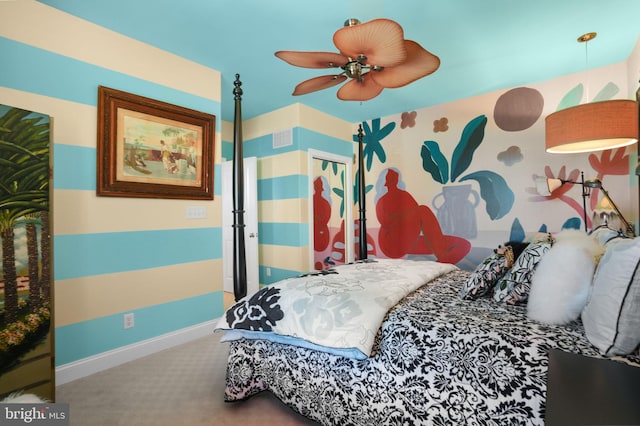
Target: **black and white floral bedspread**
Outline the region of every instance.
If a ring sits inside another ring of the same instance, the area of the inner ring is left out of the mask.
[[[285,403],[303,415],[326,425],[544,425],[544,420],[548,350],[554,348],[599,357],[598,351],[585,339],[581,323],[577,321],[567,326],[548,326],[527,320],[525,308],[520,306],[501,306],[488,299],[469,301],[460,299],[458,293],[470,272],[453,271],[414,291],[389,312],[375,341],[373,356],[364,360],[350,359],[308,349],[259,340],[240,340],[231,342],[225,394],[225,401],[241,400],[268,389]],[[628,357],[626,361],[640,365],[640,357]]]

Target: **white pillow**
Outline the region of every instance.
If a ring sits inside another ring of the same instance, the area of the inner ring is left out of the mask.
[[[608,244],[604,255],[601,260],[594,278],[593,287],[587,305],[582,313],[582,318],[587,338],[604,356],[623,355],[632,353],[640,343],[640,236],[633,239],[622,239],[613,244]]]
[[[565,230],[555,235],[556,242],[540,261],[533,275],[527,308],[527,316],[531,319],[547,324],[565,324],[578,319],[587,301],[591,284],[598,259],[602,253],[603,249],[598,242],[585,233],[574,230]]]

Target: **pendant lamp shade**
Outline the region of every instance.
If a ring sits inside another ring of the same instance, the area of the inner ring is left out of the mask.
[[[635,143],[638,139],[638,102],[630,100],[612,100],[584,104],[558,111],[546,117],[546,151],[550,153],[580,153],[618,148]]]

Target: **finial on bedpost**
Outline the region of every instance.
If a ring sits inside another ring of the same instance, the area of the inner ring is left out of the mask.
[[[361,123],[359,126],[357,135],[358,139],[358,161],[359,185],[358,189],[359,191],[358,195],[359,209],[359,260],[367,260],[367,242],[366,219],[366,188],[364,170],[363,147],[363,139],[364,135],[362,125]]]
[[[234,242],[233,273],[234,295],[236,302],[246,296],[247,290],[246,256],[244,230],[245,226],[244,221],[244,181],[243,158],[243,148],[241,98],[242,93],[240,77],[237,73],[233,91],[235,102],[234,125],[233,158],[233,188]]]
[[[236,78],[234,82],[234,87],[233,92],[234,96],[234,100],[238,101],[241,100],[242,94],[243,94],[243,90],[241,88],[242,83],[241,83],[239,74],[234,75]]]

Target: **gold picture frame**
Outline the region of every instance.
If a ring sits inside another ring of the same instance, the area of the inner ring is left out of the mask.
[[[97,185],[97,196],[210,200],[214,199],[214,182],[215,116],[179,106],[99,85],[98,92]]]

